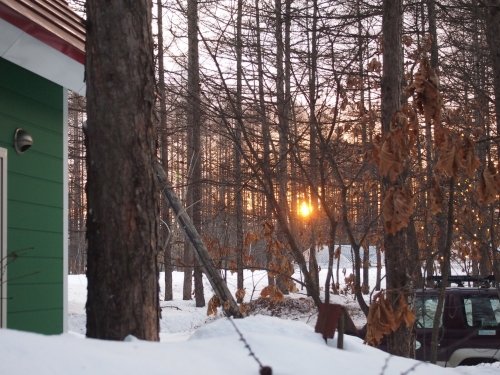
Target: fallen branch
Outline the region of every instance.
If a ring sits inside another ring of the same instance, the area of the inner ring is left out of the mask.
[[[181,229],[194,248],[196,256],[202,266],[207,277],[215,293],[222,302],[223,309],[226,315],[241,318],[242,315],[236,302],[214,265],[208,251],[199,234],[192,222],[190,218],[166,177],[163,167],[156,162],[155,169],[161,188],[162,193],[168,201],[177,218]]]

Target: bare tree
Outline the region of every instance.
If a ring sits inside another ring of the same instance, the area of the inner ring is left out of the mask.
[[[187,113],[188,135],[187,154],[189,170],[188,175],[187,204],[189,213],[195,227],[200,230],[202,222],[201,217],[202,191],[201,180],[202,176],[201,137],[201,113],[200,90],[199,65],[198,38],[198,0],[188,0],[187,7],[188,29],[188,95],[187,102],[188,108]],[[191,277],[192,270],[190,266],[194,264],[195,260],[192,248],[190,244],[186,242],[184,261],[187,267],[184,274],[184,280],[183,299],[191,299]],[[195,296],[196,306],[201,307],[205,305],[201,268],[197,264],[194,269]]]

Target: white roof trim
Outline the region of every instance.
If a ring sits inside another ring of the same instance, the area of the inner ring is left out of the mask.
[[[81,95],[85,95],[84,69],[84,65],[72,59],[64,54],[49,46],[2,19],[0,19],[0,57],[5,59],[30,71]]]

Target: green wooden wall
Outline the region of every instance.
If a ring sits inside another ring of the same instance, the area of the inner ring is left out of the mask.
[[[8,149],[8,211],[7,215],[8,245],[7,326],[10,328],[50,334],[63,332],[63,229],[63,88],[0,58],[0,147]],[[33,146],[24,154],[18,156],[13,147],[13,135],[17,127],[22,127],[32,135],[34,140]]]

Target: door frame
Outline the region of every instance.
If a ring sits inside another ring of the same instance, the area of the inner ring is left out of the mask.
[[[7,178],[7,149],[3,148],[0,148],[0,328],[7,328],[7,254]]]

